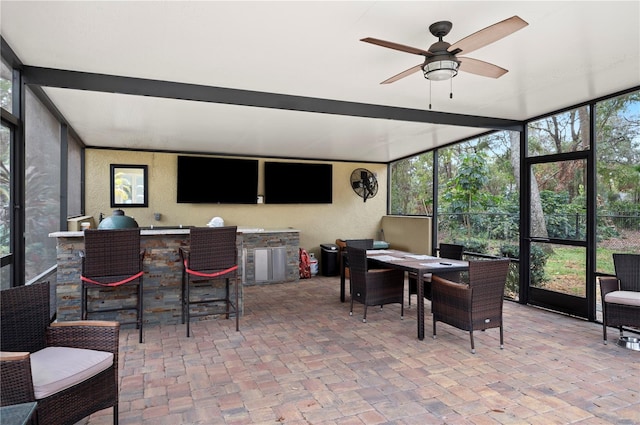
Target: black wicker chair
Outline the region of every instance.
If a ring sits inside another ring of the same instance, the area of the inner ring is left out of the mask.
[[[345,271],[345,276],[348,275],[349,270],[348,257],[346,247],[350,246],[367,250],[368,249],[373,249],[374,243],[374,239],[356,239],[342,240],[340,239],[335,241],[340,250],[340,261],[345,263],[341,269]]]
[[[373,249],[374,244],[374,240],[372,239],[347,239],[349,240],[345,240],[345,242],[346,246],[350,246],[358,248],[367,250],[368,249]]]
[[[436,323],[439,321],[469,332],[471,345],[471,352],[475,353],[474,339],[473,332],[477,330],[485,330],[491,328],[500,327],[500,348],[503,349],[503,301],[504,289],[509,268],[510,259],[496,259],[498,260],[474,261],[469,261],[469,284],[464,284],[450,281],[436,275],[431,277],[432,293],[433,337],[436,338]]]
[[[180,248],[180,254],[183,265],[182,282],[182,322],[187,324],[186,328],[187,336],[190,337],[190,317],[210,316],[217,313],[205,309],[195,312],[191,312],[191,306],[200,304],[213,305],[224,301],[226,318],[229,319],[230,312],[235,314],[236,331],[239,331],[239,283],[237,274],[238,264],[238,253],[236,244],[237,226],[229,226],[225,227],[195,227],[190,230],[190,248]],[[224,297],[220,297],[215,284],[223,279],[225,283]],[[230,284],[231,279],[235,281],[234,288],[234,300],[231,299]],[[191,297],[191,285],[198,289],[198,293]]]
[[[93,312],[103,317],[105,312],[135,311],[135,320],[128,320],[123,313],[123,320],[119,320],[122,325],[134,323],[139,331],[139,343],[143,342],[143,261],[145,252],[140,247],[140,231],[137,227],[127,229],[90,229],[84,231],[85,248],[81,253],[82,259],[82,276],[81,318],[86,321]],[[119,295],[111,295],[110,306],[102,306],[103,294],[117,292]],[[122,300],[135,295],[136,302],[133,306],[129,303],[120,304]],[[131,290],[125,287],[134,287]],[[98,306],[92,309],[91,305]]]
[[[439,257],[448,259],[459,260],[463,259],[464,245],[441,243],[439,246]],[[408,275],[408,304],[411,305],[411,295],[417,295],[417,277],[414,273]],[[424,287],[424,297],[431,300],[431,280],[432,274],[428,273],[423,276],[422,280]],[[459,282],[460,280],[460,272],[450,272],[448,273],[438,273],[438,276],[450,281]]]
[[[613,254],[613,258],[616,275],[615,277],[599,277],[600,281],[603,310],[603,338],[604,344],[607,344],[607,326],[619,327],[620,337],[623,338],[623,326],[627,326],[640,328],[640,254]]]
[[[0,371],[0,402],[1,406],[37,401],[36,420],[41,425],[71,425],[100,410],[113,407],[113,423],[118,424],[118,369],[119,323],[103,321],[83,321],[63,322],[50,324],[49,283],[45,282],[0,291],[1,314]],[[94,374],[80,382],[68,381],[69,377],[80,373],[88,359]],[[78,370],[69,371],[70,364]],[[37,371],[47,370],[44,374]]]
[[[344,267],[345,275],[348,275],[349,271],[349,267],[348,254],[346,248],[348,246],[354,247],[367,250],[373,249],[374,243],[374,239],[350,239],[344,241],[342,260],[344,263]]]
[[[400,270],[388,269],[380,269],[368,270],[366,249],[358,248],[348,244],[346,248],[348,255],[350,268],[351,294],[350,315],[353,315],[353,305],[354,301],[364,304],[364,309],[363,322],[366,322],[367,308],[368,306],[389,304],[394,303],[400,303],[401,307],[401,318],[403,318],[404,310],[403,300],[404,292],[404,272]]]

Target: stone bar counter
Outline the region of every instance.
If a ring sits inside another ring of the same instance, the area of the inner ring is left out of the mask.
[[[181,290],[182,266],[180,262],[179,247],[189,247],[189,228],[166,228],[141,228],[141,248],[145,250],[143,267],[144,273],[143,283],[144,289],[144,324],[181,324]],[[292,229],[275,229],[239,228],[237,241],[238,251],[238,275],[242,282],[239,288],[239,310],[242,315],[244,303],[243,285],[264,284],[284,282],[295,282],[299,280],[299,231]],[[83,231],[62,231],[51,233],[49,236],[57,239],[57,283],[56,287],[57,319],[63,321],[80,319],[81,301],[81,260],[80,253],[84,248]],[[99,307],[98,303],[106,305],[111,304],[133,303],[135,298],[129,298],[126,287],[121,287],[122,291],[118,298],[111,296],[105,291],[97,299],[91,299],[92,309]],[[127,312],[112,313],[92,314],[91,319],[124,320]],[[224,291],[224,284],[216,285],[216,290]]]

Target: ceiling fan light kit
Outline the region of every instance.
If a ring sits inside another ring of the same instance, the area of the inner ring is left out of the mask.
[[[425,63],[422,67],[425,78],[432,81],[442,81],[450,79],[454,77],[458,74],[458,69],[460,64],[458,61],[447,59],[442,60],[434,60]]]

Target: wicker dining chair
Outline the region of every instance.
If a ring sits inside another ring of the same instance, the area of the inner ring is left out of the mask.
[[[344,241],[344,253],[347,255],[343,255],[342,259],[345,263],[344,265],[345,275],[349,275],[349,267],[348,254],[345,247],[350,246],[367,250],[373,249],[374,243],[374,239],[349,239]]]
[[[36,422],[42,425],[67,425],[74,424],[93,413],[113,406],[113,424],[118,425],[118,369],[119,323],[103,321],[79,321],[50,323],[49,282],[43,282],[0,291],[1,316],[0,325],[0,405],[4,406],[37,401]]]
[[[462,260],[464,251],[464,245],[455,244],[441,243],[439,246],[439,257],[449,259],[458,260]],[[417,295],[417,277],[415,273],[411,273],[408,277],[408,304],[411,305],[411,295]],[[432,273],[427,273],[422,278],[422,283],[424,286],[424,297],[431,300],[431,281]],[[460,272],[450,272],[448,273],[438,273],[439,276],[447,280],[458,282],[460,281]]]
[[[129,228],[125,229],[90,229],[84,231],[85,250],[81,252],[82,264],[81,319],[86,320],[93,312],[103,317],[106,312],[135,311],[135,320],[128,320],[125,312],[118,317],[121,324],[135,324],[139,332],[139,342],[143,343],[143,262],[145,251],[140,248],[140,228]],[[120,293],[115,301],[109,307],[101,305],[101,295],[107,291],[112,292],[116,291]],[[136,300],[134,305],[128,302],[122,304],[115,304],[134,295]],[[93,304],[99,307],[92,308]],[[132,290],[126,289],[133,286]]]
[[[366,322],[367,310],[368,306],[398,303],[401,305],[401,318],[403,318],[404,312],[404,306],[403,302],[404,292],[404,272],[400,270],[390,269],[377,269],[369,270],[367,264],[367,258],[366,249],[357,248],[352,245],[346,245],[350,266],[351,294],[350,315],[353,315],[353,307],[354,301],[364,304],[363,322]]]
[[[496,260],[474,261],[469,261],[469,284],[464,284],[447,280],[437,275],[431,277],[432,295],[431,305],[433,318],[433,337],[436,338],[436,323],[440,321],[460,329],[469,331],[471,346],[471,352],[475,353],[474,339],[473,332],[477,330],[485,330],[491,328],[500,327],[500,349],[504,347],[503,336],[503,297],[510,261],[509,259],[494,259]]]
[[[197,312],[192,312],[192,305],[214,305],[221,302],[225,304],[224,314],[228,320],[232,312],[235,316],[236,331],[239,331],[239,281],[237,272],[238,268],[237,231],[237,226],[228,226],[224,227],[195,227],[190,230],[190,247],[180,249],[181,260],[183,264],[182,281],[182,323],[186,323],[187,338],[190,336],[190,317],[210,316],[219,313],[210,311],[211,309],[202,308]],[[225,283],[223,298],[219,294],[219,290],[216,283],[223,279]],[[232,301],[230,287],[230,281],[234,281],[234,295]],[[192,287],[198,291],[193,298],[191,295]]]
[[[346,279],[350,277],[350,272],[349,268],[348,255],[346,247],[349,245],[364,249],[373,249],[374,243],[374,239],[350,239],[346,240],[340,239],[336,239],[336,244],[338,247],[338,261],[341,283],[344,283]],[[341,299],[343,298],[344,294],[341,294]],[[349,283],[351,289],[351,284],[349,281]],[[349,288],[349,294],[351,291]]]
[[[374,240],[372,239],[347,239],[349,240],[345,240],[345,242],[346,246],[350,246],[362,249],[373,249],[374,244]]]
[[[614,265],[616,277],[599,277],[600,282],[603,311],[603,338],[604,344],[607,344],[607,326],[618,327],[621,339],[623,336],[623,326],[627,326],[640,328],[640,254],[627,254],[615,253],[613,256]]]

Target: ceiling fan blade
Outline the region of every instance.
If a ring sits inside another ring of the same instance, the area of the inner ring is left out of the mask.
[[[389,84],[406,77],[416,72],[421,69],[422,65],[423,64],[419,64],[417,65],[412,67],[380,83],[381,84]]]
[[[434,55],[431,52],[417,48],[379,39],[369,37],[359,40],[361,41],[401,51],[414,54],[421,55],[429,57]]]
[[[473,51],[503,38],[525,27],[529,24],[516,15],[507,19],[487,27],[468,36],[451,45],[447,50],[450,52],[467,54]]]
[[[494,78],[498,78],[507,73],[507,70],[496,65],[476,59],[464,57],[459,57],[457,58],[460,62],[459,70],[486,77]]]

